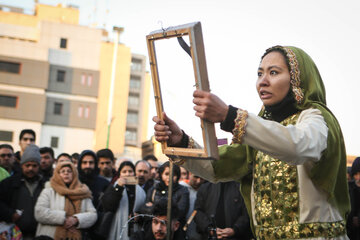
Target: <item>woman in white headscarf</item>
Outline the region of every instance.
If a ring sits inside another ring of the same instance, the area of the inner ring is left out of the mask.
[[[76,167],[70,162],[62,162],[57,165],[53,176],[41,193],[35,206],[35,217],[38,222],[36,236],[47,236],[56,240],[65,239],[80,240],[82,238],[80,229],[88,228],[92,226],[97,219],[97,214],[91,200],[92,194],[88,187],[80,182],[78,178],[78,173]]]

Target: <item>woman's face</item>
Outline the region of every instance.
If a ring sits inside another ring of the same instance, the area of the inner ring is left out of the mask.
[[[167,186],[169,186],[169,181],[170,183],[169,178],[170,174],[169,167],[166,167],[164,170],[164,171],[161,176],[162,180],[165,184]],[[176,182],[177,180],[177,176],[174,175],[173,177],[173,181]]]
[[[133,169],[129,166],[125,166],[121,169],[120,173],[120,177],[124,177],[133,176],[135,175]]]
[[[256,84],[257,91],[261,100],[265,106],[271,106],[278,103],[282,101],[287,94],[290,88],[290,74],[286,63],[285,58],[281,53],[275,51],[271,52],[265,56],[260,64],[258,71],[258,78]]]
[[[61,168],[59,172],[59,174],[65,184],[70,184],[72,182],[73,178],[73,172],[71,168],[66,166],[66,167]]]

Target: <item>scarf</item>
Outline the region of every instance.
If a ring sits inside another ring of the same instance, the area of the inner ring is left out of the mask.
[[[78,173],[75,167],[72,163],[68,162],[62,162],[57,164],[53,177],[50,180],[51,187],[59,194],[65,197],[65,207],[66,217],[73,216],[73,215],[81,212],[81,205],[82,199],[89,198],[92,196],[90,191],[86,185],[81,183],[78,178]],[[56,226],[55,236],[54,240],[62,240],[69,239],[74,240],[81,239],[81,234],[80,230],[70,231],[62,225],[57,227]],[[59,172],[64,166],[71,167],[73,174],[73,179],[69,186],[66,185],[60,176]]]

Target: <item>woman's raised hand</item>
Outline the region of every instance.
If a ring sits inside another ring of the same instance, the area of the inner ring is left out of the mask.
[[[200,90],[195,90],[193,94],[194,99],[193,100],[194,105],[195,103],[194,110],[196,111],[195,114],[197,116],[204,120],[206,120],[215,123],[224,121],[226,118],[228,110],[229,107],[218,97],[212,93]]]
[[[170,145],[176,145],[180,143],[183,136],[183,132],[182,131],[177,124],[164,113],[162,113],[163,115],[163,120],[156,116],[154,116],[152,120],[155,122],[154,131],[155,139],[159,142],[166,142]]]

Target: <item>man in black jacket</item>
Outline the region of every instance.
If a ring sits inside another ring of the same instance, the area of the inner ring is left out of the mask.
[[[96,155],[93,151],[89,150],[84,150],[80,155],[78,163],[78,167],[79,177],[80,181],[88,186],[92,193],[94,206],[97,207],[99,202],[99,198],[105,191],[110,182],[105,179],[99,175],[98,160]]]
[[[197,213],[195,217],[195,222],[197,227],[197,231],[202,235],[202,239],[208,239],[211,229],[217,229],[211,233],[215,235],[213,239],[230,239],[234,240],[239,239],[244,240],[251,239],[252,235],[250,225],[250,220],[242,197],[239,190],[239,183],[233,181],[215,184],[208,182],[202,184],[199,189],[197,194],[197,198],[195,202],[195,209]]]
[[[44,181],[39,173],[40,157],[39,147],[30,144],[25,150],[21,157],[21,174],[16,174],[3,180],[0,184],[0,221],[4,221],[10,223],[15,223],[20,229],[23,235],[23,239],[33,239],[36,231],[37,223],[34,217],[34,207],[38,197],[40,194],[44,186]]]

